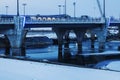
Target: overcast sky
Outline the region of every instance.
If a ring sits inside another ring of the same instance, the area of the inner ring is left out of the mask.
[[[26,14],[32,14],[37,15],[35,14],[48,15],[59,14],[59,10],[58,5],[64,5],[65,0],[19,0],[20,4],[20,12],[21,16],[23,13],[23,5],[21,4],[25,3],[27,4],[26,7]],[[99,12],[99,11],[96,0],[66,0],[67,2],[67,14],[71,15],[72,17],[73,15],[74,6],[73,8],[73,2],[76,2],[76,16],[78,16],[78,17],[82,15],[97,16],[101,16]],[[120,15],[120,8],[119,10],[120,5],[118,4],[120,4],[120,0],[106,0],[106,15],[108,16],[112,16],[119,17]],[[18,0],[0,0],[0,14],[4,14],[6,13],[6,9],[5,7],[6,5],[9,6],[8,10],[8,14],[16,14],[16,1]],[[103,1],[103,0],[100,0],[101,4],[102,7],[103,3],[102,5]],[[61,7],[61,11],[63,14],[63,7]]]

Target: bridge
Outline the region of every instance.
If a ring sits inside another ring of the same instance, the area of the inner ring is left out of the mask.
[[[108,23],[108,20],[106,20],[103,18],[90,18],[86,19],[82,18],[74,18],[70,17],[64,18],[47,17],[37,17],[37,18],[34,16],[28,18],[23,16],[14,16],[10,18],[7,18],[9,17],[3,18],[1,16],[0,21],[0,33],[5,35],[5,36],[9,41],[11,48],[6,47],[6,55],[19,56],[25,56],[25,37],[30,27],[31,28],[49,27],[51,27],[54,32],[56,33],[58,40],[58,60],[61,60],[63,56],[63,45],[64,43],[64,48],[68,48],[69,47],[68,43],[68,39],[70,31],[72,30],[76,34],[78,47],[78,54],[81,54],[82,52],[82,41],[85,34],[87,30],[91,30],[94,35],[95,33],[98,37],[99,45],[99,50],[103,50],[104,48],[104,44],[106,41]],[[120,21],[118,20],[113,20],[111,21],[110,21],[109,25],[119,26],[120,25]],[[66,44],[67,42],[67,46]]]

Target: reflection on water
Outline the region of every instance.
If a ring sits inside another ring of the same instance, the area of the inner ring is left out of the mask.
[[[26,57],[33,59],[42,60],[57,61],[58,59],[57,60],[58,56],[58,46],[56,45],[50,45],[50,46],[43,48],[35,48],[31,49],[33,48],[29,49],[26,49]],[[98,53],[98,47],[99,43],[96,41],[94,45],[95,45],[95,49],[93,50],[91,50],[91,44],[90,40],[86,40],[88,41],[85,41],[82,43],[83,47],[82,45],[83,52],[81,53],[86,54]],[[105,47],[106,47],[105,51],[109,51],[110,53],[110,51],[114,52],[118,50],[117,49],[119,45],[118,45],[120,42],[107,42]],[[72,59],[75,55],[76,57],[77,51],[77,45],[74,41],[74,43],[71,43],[69,47],[69,52],[71,53]],[[36,35],[36,33],[30,33],[29,32],[29,36],[41,36],[46,36],[50,38],[53,37],[51,38],[56,38],[56,35],[53,33],[48,33],[50,34],[46,33],[37,33],[38,34]],[[4,54],[5,50],[4,52],[4,49],[0,49],[0,54]],[[64,46],[63,47],[64,49]]]
[[[101,59],[105,59],[104,58],[100,56],[98,59],[98,56],[90,58],[92,57],[88,57],[87,53],[88,54],[90,54],[91,55],[95,53],[95,54],[98,53],[101,55],[102,54],[110,54],[112,51],[112,55],[114,52],[119,54],[120,52],[118,51],[117,50],[116,44],[112,43],[105,43],[110,45],[106,46],[106,50],[105,51],[101,53],[97,52],[98,50],[98,42],[95,43],[95,49],[93,50],[90,49],[90,41],[86,41],[84,42],[83,43],[83,50],[82,54],[85,54],[84,58],[85,58],[84,60],[83,57],[78,56],[76,55],[77,53],[77,44],[75,43],[71,43],[69,47],[69,48],[71,55],[64,55],[63,58],[64,58],[62,62],[72,64],[83,65],[87,67],[93,67],[95,62],[96,65],[96,63],[101,61]],[[26,49],[26,57],[30,59],[33,59],[43,61],[47,61],[58,62],[58,46],[56,45],[50,45],[50,46],[42,48],[36,48]],[[0,54],[4,54],[5,50],[4,52],[4,49],[0,49]],[[68,57],[65,59],[66,56],[70,56],[71,58]],[[115,56],[117,55],[114,56],[116,57],[119,55]],[[93,64],[90,63],[93,62]],[[114,46],[109,46],[112,45]],[[64,48],[64,46],[62,47]],[[64,49],[63,50],[64,53]],[[110,58],[109,56],[108,58]]]
[[[49,47],[38,49],[40,48],[34,49],[27,49],[26,51],[27,55],[26,56],[30,58],[37,59],[42,59],[53,60],[57,60],[57,46],[47,46]]]
[[[28,49],[26,50],[27,56],[27,57],[37,59],[46,59],[52,61],[57,61],[58,55],[58,46],[56,45],[53,45],[49,46],[45,48],[42,48],[38,49],[40,48],[34,49]],[[71,43],[70,48],[71,55],[75,55],[75,54],[77,50],[78,49],[74,46],[77,44],[72,44]]]

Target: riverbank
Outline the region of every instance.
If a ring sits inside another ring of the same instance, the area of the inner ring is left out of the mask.
[[[61,65],[52,64],[46,63],[37,62],[29,61],[18,60],[12,59],[8,59],[0,58],[0,79],[3,80],[118,80],[120,79],[119,74],[120,76],[120,72],[109,71],[105,70],[92,69],[88,68],[76,67]]]

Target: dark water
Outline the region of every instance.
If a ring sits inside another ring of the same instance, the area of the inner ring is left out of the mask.
[[[58,46],[56,45],[50,45],[48,46],[47,46],[43,48],[39,47],[41,48],[36,47],[38,48],[32,48],[26,49],[26,57],[30,59],[41,60],[45,60],[57,62],[58,60]],[[75,55],[77,50],[76,45],[77,44],[70,44],[70,51],[72,55]],[[4,54],[5,53],[5,49],[0,49],[0,54]]]
[[[26,56],[31,58],[40,59],[56,60],[57,60],[58,54],[58,45],[52,45],[42,48],[36,48],[26,49],[26,53],[27,55]],[[82,44],[83,46],[82,47],[83,51],[82,54],[88,54],[97,53],[101,53],[97,50],[99,49],[98,46],[99,44],[96,40],[95,45],[95,49],[93,50],[91,50],[91,44],[90,40],[86,40],[88,41],[84,41]],[[115,52],[117,51],[120,52],[118,50],[119,42],[107,42],[105,47],[106,49],[102,52],[109,52],[107,51],[111,52]],[[76,55],[77,53],[77,45],[74,41],[74,43],[70,43],[69,49],[72,56]],[[64,47],[63,48],[64,50]],[[63,52],[64,54],[64,51]]]
[[[51,45],[49,46],[44,48],[28,49],[26,50],[27,56],[27,57],[37,59],[45,59],[53,61],[51,60],[57,60],[58,56],[58,46],[56,45]],[[101,53],[99,52],[98,51],[98,42],[95,43],[95,49],[93,50],[91,50],[90,45],[91,45],[90,41],[87,41],[83,42],[83,48],[82,46],[83,50],[82,54],[88,54],[97,53]],[[114,42],[109,42],[107,43],[106,44],[106,49],[102,52],[109,52],[107,51],[111,52],[115,52],[117,51],[120,52],[117,50],[118,46],[117,48],[118,43]],[[72,56],[76,55],[77,53],[77,44],[75,43],[71,43],[69,49]]]
[[[36,48],[26,49],[26,57],[27,57],[31,59],[41,60],[46,61],[56,61],[54,62],[58,61],[58,46],[56,45],[52,45],[42,48]],[[95,49],[93,50],[92,51],[90,47],[91,43],[90,40],[85,41],[83,43],[83,48],[82,46],[83,50],[83,54],[87,54],[98,53],[98,43],[96,40],[95,45]],[[104,52],[109,51],[109,52],[113,52],[118,51],[117,49],[120,43],[120,42],[107,42],[106,44],[106,48]],[[72,56],[72,57],[76,55],[77,53],[77,45],[74,41],[74,43],[71,43],[69,47],[71,47],[69,49]],[[0,54],[3,54],[4,53],[4,49],[0,49]],[[48,37],[52,37],[52,34],[53,34],[54,37],[55,35],[56,34],[50,33]],[[49,33],[43,33],[41,34],[43,35],[39,34],[36,35],[40,35],[38,36],[42,35],[40,36],[44,35],[46,35]],[[34,35],[32,32],[32,37]]]
[[[49,60],[54,61],[52,60],[56,61],[57,59],[57,50],[58,50],[57,46],[53,45],[54,46],[49,46],[45,48],[29,49],[26,50],[27,55],[26,56],[30,58],[40,60],[38,59],[42,60],[40,59],[45,60]]]

